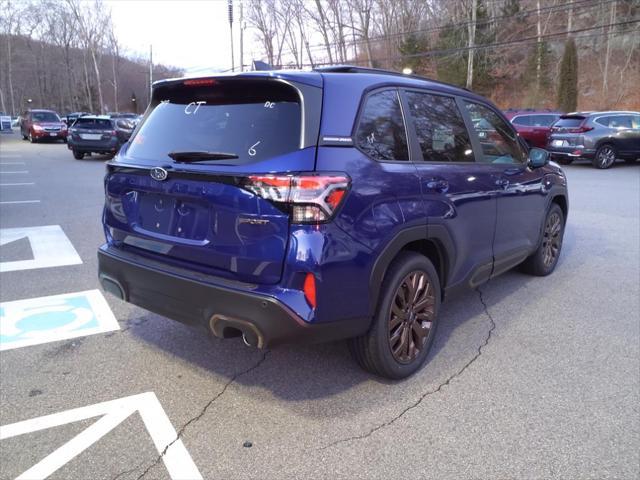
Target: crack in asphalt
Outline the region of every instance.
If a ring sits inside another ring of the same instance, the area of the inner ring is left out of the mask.
[[[141,480],[152,468],[160,462],[167,451],[174,443],[181,439],[186,429],[191,425],[195,423],[203,417],[214,402],[216,402],[226,391],[231,384],[235,382],[238,378],[247,374],[258,368],[266,359],[270,351],[268,350],[263,353],[262,358],[257,363],[246,369],[233,375],[224,385],[222,389],[202,408],[198,414],[186,422],[178,431],[175,439],[166,445],[163,450],[158,456],[153,463],[148,466],[137,478],[137,480]]]
[[[121,472],[111,479],[113,480],[117,480],[122,477],[139,469],[143,464],[142,463],[135,466],[135,467]]]
[[[376,426],[365,433],[338,440],[320,448],[321,451],[338,445],[344,443],[367,438],[379,431],[391,425],[400,419],[406,414],[420,405],[426,398],[439,392],[446,386],[461,375],[479,358],[482,353],[483,348],[487,346],[496,327],[496,324],[483,297],[482,291],[478,288],[476,288],[479,298],[484,310],[484,312],[489,319],[489,329],[486,337],[477,349],[477,351],[471,359],[456,372],[441,383],[434,389],[424,393],[412,404],[403,409],[400,413],[389,420]]]

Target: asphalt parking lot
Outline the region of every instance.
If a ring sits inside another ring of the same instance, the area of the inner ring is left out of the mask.
[[[101,226],[103,156],[75,160],[64,144],[28,144],[15,135],[0,135],[0,226],[2,230],[0,293],[4,323],[12,311],[21,311],[22,327],[44,312],[42,304],[17,301],[59,295],[45,307],[61,316],[74,309],[95,315],[73,331],[60,318],[60,340],[44,342],[40,331],[24,336],[3,323],[0,380],[0,479],[16,478],[107,479],[221,478],[225,479],[342,478],[639,478],[640,470],[640,165],[618,164],[610,170],[600,171],[585,163],[566,167],[570,191],[570,211],[562,256],[556,272],[548,278],[534,278],[512,271],[443,305],[440,327],[426,368],[405,382],[382,381],[363,372],[351,359],[344,343],[282,347],[268,352],[249,348],[239,340],[209,340],[205,334],[119,301],[110,295],[84,294],[98,289],[96,249],[103,241]]]

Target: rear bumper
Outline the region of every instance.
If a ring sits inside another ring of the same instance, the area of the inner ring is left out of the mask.
[[[550,146],[546,146],[552,158],[564,157],[565,158],[581,158],[592,159],[595,154],[595,150],[590,149],[586,149],[582,146],[555,147]]]
[[[106,141],[86,141],[73,139],[70,135],[67,139],[67,145],[68,149],[84,153],[98,152],[113,153],[117,152],[121,144],[116,137]]]
[[[353,319],[315,324],[304,321],[282,302],[272,297],[252,292],[252,285],[235,283],[227,285],[211,283],[209,277],[201,275],[196,278],[186,276],[183,270],[159,268],[145,259],[104,244],[98,252],[100,282],[104,289],[124,300],[161,315],[190,325],[204,325],[215,335],[222,338],[231,336],[239,330],[244,334],[247,342],[262,349],[284,343],[313,343],[343,339],[363,334],[369,326],[369,319]]]

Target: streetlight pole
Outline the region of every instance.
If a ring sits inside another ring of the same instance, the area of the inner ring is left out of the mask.
[[[228,16],[230,28],[230,35],[231,57],[231,71],[235,70],[234,54],[233,37],[233,0],[228,0]]]

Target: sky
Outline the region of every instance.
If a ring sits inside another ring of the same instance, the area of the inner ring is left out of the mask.
[[[210,71],[231,69],[229,25],[227,11],[227,0],[106,0],[105,4],[110,8],[117,35],[127,55],[148,58],[150,45],[153,45],[153,62],[185,69],[186,73],[201,74]],[[251,31],[245,30],[244,41],[244,63],[249,65],[252,59],[260,59],[260,51]],[[239,66],[239,0],[234,0],[234,39],[235,65]]]

